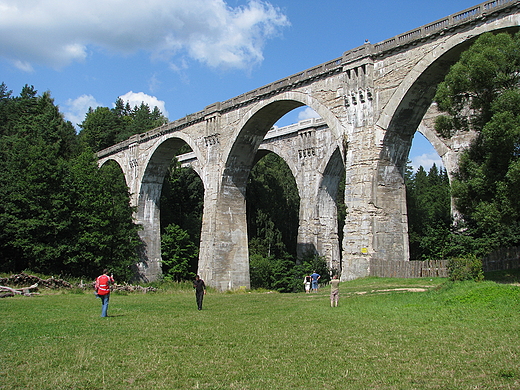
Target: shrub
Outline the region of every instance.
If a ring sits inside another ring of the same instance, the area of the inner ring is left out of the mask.
[[[473,280],[478,282],[483,280],[484,276],[482,266],[482,261],[474,255],[468,255],[464,257],[453,258],[448,261],[448,275],[450,280],[455,281],[469,280]]]

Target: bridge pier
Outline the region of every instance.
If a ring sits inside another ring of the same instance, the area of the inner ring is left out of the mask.
[[[245,185],[244,174],[247,179],[246,172],[236,172],[224,174],[224,178],[220,184],[217,180],[222,176],[215,171],[210,175],[211,185],[206,187],[199,259],[199,272],[202,278],[210,285],[222,291],[243,288],[250,288],[247,225],[245,195]]]

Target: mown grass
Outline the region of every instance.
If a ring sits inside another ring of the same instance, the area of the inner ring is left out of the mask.
[[[17,297],[0,300],[0,341],[2,348],[0,363],[0,389],[297,389],[301,388],[342,389],[520,389],[520,287],[488,282],[445,283],[444,279],[395,279],[367,278],[341,284],[340,307],[330,308],[327,288],[322,288],[318,294],[240,293],[209,293],[205,298],[203,311],[197,311],[193,292],[177,288],[162,293],[112,295],[108,318],[100,318],[100,302],[91,294],[52,294],[33,297]],[[405,288],[427,288],[423,293],[392,289]]]

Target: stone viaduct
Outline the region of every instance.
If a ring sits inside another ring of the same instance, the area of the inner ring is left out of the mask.
[[[161,275],[160,234],[160,196],[162,184],[170,162],[182,145],[189,144],[196,161],[192,165],[204,183],[204,207],[200,245],[199,272],[208,284],[222,290],[250,287],[245,192],[249,172],[262,153],[276,152],[287,162],[296,179],[301,200],[298,242],[301,248],[307,247],[330,257],[331,264],[339,264],[342,281],[369,275],[371,259],[390,261],[409,260],[405,189],[403,175],[414,134],[419,130],[433,144],[449,173],[457,167],[457,152],[467,146],[472,134],[462,134],[450,140],[439,139],[431,129],[431,120],[436,114],[432,101],[437,85],[460,55],[483,32],[517,31],[520,24],[520,0],[494,0],[488,1],[376,44],[369,43],[345,52],[338,58],[225,101],[212,104],[203,110],[131,138],[98,153],[100,165],[114,159],[121,167],[132,195],[131,202],[137,207],[136,222],[142,225],[141,238],[144,244],[138,269],[140,280],[154,280]],[[299,106],[309,106],[321,117],[324,125],[298,131],[297,140],[280,139],[274,142],[263,139],[279,118]],[[345,176],[345,203],[347,207],[341,255],[339,251],[334,197],[343,172]]]

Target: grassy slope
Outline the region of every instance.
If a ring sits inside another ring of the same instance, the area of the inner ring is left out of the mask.
[[[56,294],[33,297],[17,297],[0,300],[0,343],[2,350],[0,361],[0,389],[270,389],[320,388],[327,389],[520,389],[520,288],[492,282],[445,284],[443,279],[390,279],[369,278],[341,284],[340,308],[330,308],[327,287],[318,294],[241,294],[211,293],[206,296],[203,311],[196,311],[194,294],[185,292],[146,294],[112,295],[108,318],[100,318],[100,302],[90,294]],[[428,292],[379,291],[394,288],[428,286]]]

